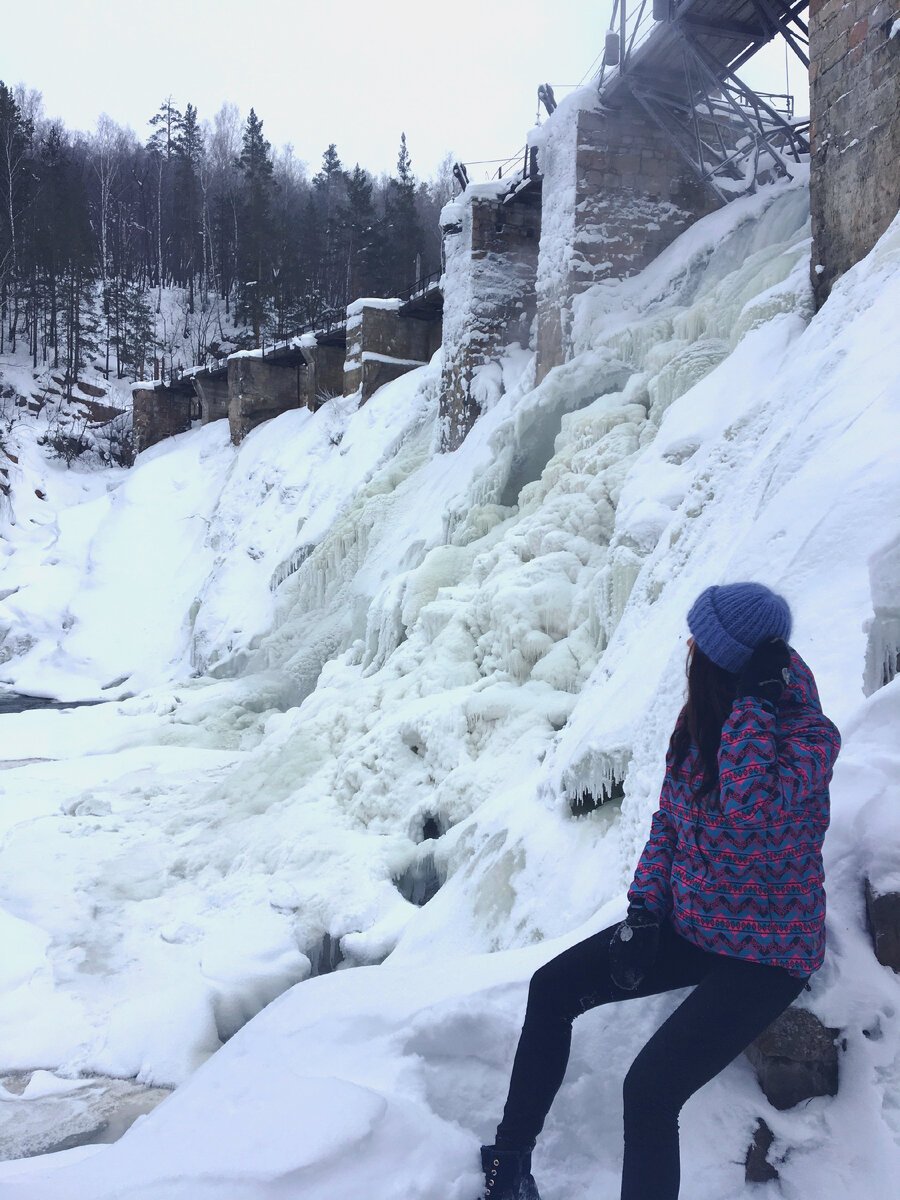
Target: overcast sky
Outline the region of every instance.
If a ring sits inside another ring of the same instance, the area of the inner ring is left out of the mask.
[[[409,0],[342,0],[333,4],[308,0],[111,0],[25,0],[4,13],[0,46],[0,78],[10,86],[22,82],[43,94],[47,116],[60,117],[68,128],[92,131],[101,112],[146,138],[148,119],[169,94],[180,108],[195,103],[201,119],[210,119],[225,100],[236,104],[244,118],[252,105],[274,147],[289,143],[315,173],[328,142],[335,142],[344,165],[360,164],[377,173],[394,169],[401,131],[405,131],[416,174],[428,178],[448,151],[465,161],[506,158],[520,147],[537,111],[536,88],[549,81],[563,94],[567,85],[579,83],[595,67],[613,0],[452,0],[451,4]],[[768,49],[765,63],[744,73],[749,83],[768,91],[784,91],[784,52],[781,46]],[[793,62],[791,84],[802,112],[807,109],[805,72]],[[474,167],[469,174],[477,181],[494,167]]]

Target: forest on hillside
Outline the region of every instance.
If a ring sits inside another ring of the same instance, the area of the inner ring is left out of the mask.
[[[170,95],[150,118],[145,141],[104,114],[92,134],[69,132],[60,121],[45,118],[40,93],[0,82],[0,353],[28,349],[34,368],[42,364],[61,371],[69,386],[87,363],[109,376],[140,378],[152,373],[177,343],[184,365],[288,335],[359,296],[394,296],[440,267],[439,210],[451,193],[452,165],[449,154],[433,180],[416,178],[403,133],[394,174],[377,177],[357,163],[348,170],[332,142],[323,153],[321,167],[311,178],[289,145],[274,151],[253,108],[244,121],[235,105],[227,103],[210,119],[202,119],[193,103],[180,108]],[[178,289],[179,303],[174,312],[162,303],[165,289]]]

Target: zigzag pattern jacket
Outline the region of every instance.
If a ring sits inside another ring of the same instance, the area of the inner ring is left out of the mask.
[[[718,758],[719,788],[696,801],[702,774],[695,746],[676,769],[671,742],[659,805],[628,895],[662,918],[668,917],[681,935],[707,951],[783,967],[793,975],[806,978],[821,965],[824,955],[825,894],[821,847],[829,821],[829,784],[840,745],[839,731],[822,712],[812,673],[796,652],[791,650],[791,680],[776,711],[768,702],[753,697],[737,698],[723,728]]]

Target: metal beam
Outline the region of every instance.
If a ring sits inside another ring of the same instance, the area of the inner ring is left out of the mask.
[[[678,18],[679,23],[690,29],[694,33],[712,36],[733,37],[740,40],[761,43],[770,40],[772,35],[767,33],[758,27],[741,22],[722,20],[712,20],[705,16],[694,16],[689,13]]]
[[[799,19],[799,13],[804,6],[793,6],[784,3],[784,0],[751,0],[763,20],[769,24],[773,30],[773,36],[780,32],[796,55],[808,69],[809,57],[802,49],[795,32],[791,27],[792,23],[798,25],[802,31],[808,48],[808,27]]]

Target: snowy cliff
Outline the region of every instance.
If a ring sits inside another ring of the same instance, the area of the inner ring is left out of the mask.
[[[775,1131],[784,1196],[840,1198],[851,1188],[887,1200],[900,1163],[898,978],[875,962],[863,923],[863,877],[894,886],[900,867],[896,678],[900,489],[895,313],[900,305],[900,223],[811,316],[806,187],[794,182],[736,202],[695,225],[638,277],[597,285],[577,300],[573,334],[578,354],[535,387],[529,354],[516,349],[503,364],[504,392],[456,452],[438,454],[438,360],[385,387],[362,409],[285,413],[233,448],[221,421],[153,448],[131,470],[79,475],[48,467],[22,432],[0,573],[1,678],[12,688],[105,702],[64,712],[27,712],[0,718],[0,917],[9,951],[0,977],[5,1069],[132,1077],[178,1090],[118,1143],[0,1167],[10,1199],[207,1196],[467,1200],[477,1194],[475,1147],[497,1120],[531,971],[562,947],[616,918],[655,803],[668,733],[682,698],[686,608],[709,582],[754,577],[785,593],[795,613],[795,645],[816,672],[825,710],[844,732],[827,844],[830,957],[802,1002],[843,1035],[840,1094],[782,1114],[767,1105],[746,1062],[735,1064],[687,1106],[683,1120],[686,1187],[701,1200],[743,1195],[743,1156],[758,1116]],[[672,997],[585,1016],[576,1027],[574,1057],[536,1160],[546,1199],[617,1195],[623,1073]],[[0,1093],[0,1133],[27,1099]]]

